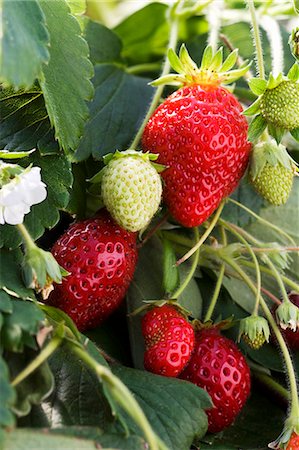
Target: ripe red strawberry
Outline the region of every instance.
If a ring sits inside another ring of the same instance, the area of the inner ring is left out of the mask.
[[[286,450],[299,450],[299,435],[297,433],[293,432],[286,448]]]
[[[136,234],[126,231],[117,225],[106,211],[102,210],[98,217],[75,223],[60,237],[53,247],[52,252],[59,264],[65,268],[70,274],[60,284],[56,285],[49,298],[49,303],[65,311],[74,321],[80,331],[98,326],[119,306],[133,277],[137,259],[136,240]]]
[[[297,328],[295,332],[290,328],[288,328],[284,330],[280,328],[281,333],[291,349],[294,350],[299,350],[299,328]],[[299,307],[299,293],[294,292],[290,292],[288,295],[290,301],[298,307]],[[277,308],[278,307],[274,307],[272,310],[273,315],[275,316],[275,312]]]
[[[166,99],[156,110],[149,121],[144,131],[142,141],[143,150],[159,154],[157,162],[167,167],[161,175],[165,183],[163,194],[165,202],[174,218],[186,227],[198,226],[208,218],[220,204],[221,200],[233,192],[243,175],[248,164],[251,145],[247,140],[247,132],[248,128],[246,120],[242,114],[242,108],[235,96],[219,84],[224,80],[230,79],[229,72],[221,73],[221,66],[219,75],[205,67],[199,69],[188,55],[193,65],[192,77],[186,69],[186,76],[180,83],[185,85]],[[183,75],[177,75],[176,79],[181,79]]]
[[[209,394],[215,407],[207,411],[209,425],[207,430],[212,433],[218,432],[231,425],[244,405],[249,395],[251,385],[249,368],[244,357],[235,344],[229,339],[221,335],[217,328],[209,328],[197,332],[194,352],[189,363],[186,368],[180,376],[180,378],[187,380],[206,390]]]
[[[156,307],[146,313],[142,321],[142,330],[145,341],[146,349],[144,356],[144,365],[145,369],[154,373],[170,377],[175,377],[179,375],[189,361],[194,345],[194,331],[192,327],[182,315],[178,311],[175,307],[166,304],[160,307]]]

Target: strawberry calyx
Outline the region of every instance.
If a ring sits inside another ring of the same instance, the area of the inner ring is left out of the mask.
[[[299,27],[295,27],[297,28],[293,29],[289,39],[289,44],[293,55],[299,62]]]
[[[297,141],[299,138],[299,124],[297,110],[298,112],[299,94],[299,66],[297,61],[291,68],[285,77],[281,72],[275,78],[271,72],[268,80],[257,78],[251,78],[249,81],[249,86],[252,92],[258,97],[253,104],[243,111],[243,114],[247,116],[255,116],[249,127],[249,139],[253,141],[257,140],[267,126],[269,132],[279,144],[285,131],[289,131]]]
[[[198,332],[209,329],[210,330],[214,330],[216,333],[222,331],[220,330],[225,330],[229,329],[235,325],[234,317],[232,316],[217,322],[213,322],[212,320],[208,320],[204,322],[203,322],[198,319],[196,319],[192,321],[192,325],[195,331]]]
[[[295,173],[297,171],[296,166],[297,164],[291,157],[288,153],[285,146],[281,144],[278,145],[272,138],[271,140],[264,142],[259,143],[254,146],[251,154],[250,167],[250,176],[254,181],[259,175],[263,170],[266,164],[273,166],[280,165],[285,168]]]
[[[277,321],[283,330],[290,329],[294,332],[298,329],[299,329],[299,308],[293,303],[289,300],[288,301],[284,301],[280,304],[276,310],[275,314],[276,314]]]
[[[144,304],[130,313],[129,316],[135,316],[143,312],[148,311],[154,308],[158,307],[162,307],[166,305],[168,305],[175,308],[179,314],[181,314],[184,318],[188,319],[188,317],[192,317],[192,313],[184,307],[178,303],[176,299],[162,299],[160,300],[144,300],[143,302]]]
[[[284,428],[282,432],[276,440],[268,444],[268,447],[275,450],[284,449],[288,450],[289,449],[291,450],[297,448],[290,445],[293,438],[295,438],[299,436],[299,422],[298,418],[294,419],[293,419],[290,415],[285,422]]]
[[[234,50],[223,62],[223,50],[222,46],[217,52],[213,52],[212,46],[207,46],[203,54],[200,68],[190,56],[184,44],[182,44],[178,56],[173,49],[169,49],[168,54],[168,58],[171,66],[178,74],[169,74],[161,77],[155,80],[150,84],[157,86],[166,84],[176,86],[199,85],[204,88],[213,87],[217,87],[222,84],[229,84],[246,74],[251,64],[246,62],[239,69],[231,70],[237,61],[238,53],[238,49]]]
[[[245,318],[240,321],[239,333],[238,338],[238,342],[240,342],[241,338],[245,341],[245,343],[253,349],[258,350],[265,342],[269,342],[270,332],[269,326],[267,320],[263,317],[255,315],[250,316]]]

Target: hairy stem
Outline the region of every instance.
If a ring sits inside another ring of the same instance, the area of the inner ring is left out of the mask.
[[[24,243],[27,248],[28,249],[36,247],[36,245],[28,231],[24,224],[20,224],[16,225],[22,237]]]
[[[296,246],[296,243],[293,238],[290,237],[286,232],[270,222],[260,216],[254,212],[249,208],[235,200],[231,198],[228,198],[228,201],[236,205],[241,208],[254,217],[261,223],[277,232],[278,233],[287,238],[292,244],[292,245]]]
[[[194,256],[190,270],[184,281],[174,293],[172,296],[174,298],[178,298],[186,288],[193,277],[198,265],[199,259],[199,255],[200,251],[198,247],[194,255]],[[199,238],[199,232],[197,227],[194,228],[194,233],[195,241],[198,242]]]
[[[265,79],[265,73],[262,47],[260,33],[257,18],[254,4],[254,0],[246,0],[249,10],[251,18],[252,29],[253,39],[256,51],[257,67],[258,74],[261,79]]]
[[[209,236],[216,225],[224,207],[225,203],[224,201],[223,201],[218,208],[209,226],[195,246],[188,251],[185,255],[178,260],[176,264],[177,266],[183,263],[184,262],[196,252],[208,237]]]
[[[225,264],[223,263],[220,268],[220,269],[216,285],[214,291],[213,296],[210,303],[204,319],[204,323],[211,319],[212,316],[219,297],[220,292],[225,272]],[[223,246],[227,246],[227,239],[225,231],[223,227],[221,227],[222,242]]]
[[[289,381],[291,397],[291,406],[289,414],[289,419],[294,423],[298,423],[299,417],[299,403],[298,394],[295,371],[292,362],[291,357],[286,344],[278,327],[265,301],[261,295],[260,298],[260,304],[269,323],[270,323],[279,345],[284,359]],[[228,264],[241,276],[244,281],[252,291],[256,294],[257,289],[254,284],[246,273],[240,267],[234,260],[226,256],[223,256],[224,261]]]

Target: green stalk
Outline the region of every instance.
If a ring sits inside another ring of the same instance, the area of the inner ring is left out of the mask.
[[[292,238],[285,232],[277,226],[273,224],[265,219],[261,217],[250,209],[244,205],[243,205],[237,201],[231,198],[228,198],[228,201],[238,206],[254,217],[261,223],[277,232],[278,233],[284,236],[296,247],[296,243],[293,238]]]
[[[273,274],[276,279],[278,285],[281,291],[283,299],[285,302],[289,302],[290,301],[288,297],[288,296],[284,283],[283,283],[281,275],[269,257],[265,254],[264,255],[263,254],[264,258],[265,259],[267,264],[270,268]]]
[[[22,236],[24,244],[26,245],[27,249],[30,249],[36,247],[36,245],[28,231],[24,224],[20,224],[16,225],[19,231]]]
[[[259,29],[256,13],[254,4],[254,0],[246,0],[249,10],[251,17],[252,28],[253,40],[255,45],[256,53],[257,65],[257,69],[259,76],[261,79],[265,79],[265,71],[264,66],[263,53],[261,41]]]
[[[164,87],[163,85],[157,87],[156,91],[150,105],[147,113],[139,129],[130,146],[131,149],[136,149],[138,145],[146,125],[153,113],[159,103]],[[178,34],[180,19],[177,14],[172,20],[170,34],[168,46],[168,50],[173,49],[175,50],[177,45],[178,39]],[[169,74],[171,66],[169,61],[167,57],[166,57],[160,77]]]
[[[189,250],[185,255],[178,260],[176,264],[177,266],[183,263],[184,262],[196,252],[208,237],[209,236],[216,225],[224,207],[225,203],[225,201],[223,201],[218,208],[210,224],[207,229],[204,233],[201,238],[194,247]]]
[[[68,342],[68,345],[71,351],[77,355],[81,360],[95,372],[101,381],[105,383],[110,393],[123,409],[128,413],[143,432],[150,449],[153,450],[169,450],[152,429],[144,413],[128,388],[112,373],[110,369],[98,363],[95,359],[91,357],[85,349],[78,345]]]
[[[178,298],[186,288],[193,277],[198,265],[199,259],[199,252],[200,254],[199,248],[198,248],[194,255],[194,256],[190,270],[188,274],[183,282],[175,292],[173,293],[172,298]],[[194,227],[194,234],[196,243],[199,239],[199,232],[197,227]]]
[[[288,402],[290,401],[290,395],[289,391],[276,381],[270,376],[266,374],[256,370],[253,370],[253,377],[259,381],[273,392],[277,394],[282,397],[282,398]]]
[[[281,277],[284,283],[290,287],[292,289],[297,292],[299,292],[299,284],[298,284],[289,278],[284,275],[281,275]],[[275,277],[272,272],[272,270],[264,266],[260,266],[260,268],[261,272],[262,272],[269,275],[273,278],[275,279]],[[253,268],[255,267],[254,264],[249,261],[244,260],[240,260],[240,264],[241,264],[246,267]]]
[[[254,309],[252,314],[253,316],[257,316],[259,307],[261,292],[261,273],[259,264],[255,254],[246,239],[232,227],[227,223],[223,226],[226,228],[235,236],[239,239],[239,241],[243,243],[246,248],[251,256],[255,267],[256,273],[256,297]]]
[[[295,371],[293,366],[291,357],[288,350],[287,346],[277,325],[265,301],[261,295],[260,297],[260,304],[269,323],[270,323],[279,345],[284,359],[289,381],[291,397],[291,405],[288,420],[287,418],[288,423],[295,427],[299,421],[299,403],[298,394]],[[254,284],[246,273],[240,267],[234,260],[225,255],[221,258],[228,264],[241,276],[244,281],[252,291],[256,294],[257,289]]]
[[[205,316],[204,321],[205,322],[209,321],[211,318],[213,314],[220,292],[225,272],[225,264],[222,264],[220,268],[220,269],[217,281],[212,298]],[[222,241],[222,245],[225,246],[227,245],[227,239],[225,231],[223,227],[221,227]]]
[[[16,386],[29,376],[42,364],[47,360],[52,353],[54,353],[57,348],[58,348],[62,341],[62,337],[55,336],[57,337],[52,338],[50,342],[43,348],[39,354],[25,369],[20,372],[17,376],[11,383],[12,386]]]
[[[145,64],[140,64],[129,67],[125,69],[127,73],[135,75],[142,73],[148,72],[157,71],[160,69],[160,64],[158,63],[143,63]]]

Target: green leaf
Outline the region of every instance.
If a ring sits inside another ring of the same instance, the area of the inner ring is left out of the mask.
[[[175,265],[176,261],[176,256],[172,244],[167,239],[163,239],[163,286],[166,293],[171,293],[177,286],[179,282],[179,271],[177,266]]]
[[[135,273],[134,278],[130,286],[127,296],[127,302],[128,312],[131,313],[141,306],[145,305],[144,301],[158,299],[163,299],[164,292],[163,287],[163,250],[162,245],[159,239],[153,238],[139,251],[139,261]],[[141,329],[141,316],[129,316],[129,329],[133,361],[136,368],[143,368],[144,342]],[[178,299],[178,303],[192,313],[193,317],[197,318],[201,318],[202,299],[195,279],[192,279],[187,287]],[[187,263],[180,266],[180,278],[184,279],[190,267]]]
[[[9,378],[9,372],[6,364],[1,355],[0,356],[0,387],[1,385],[0,394],[0,427],[13,427],[15,422],[14,416],[11,411],[11,407],[13,406],[16,397],[14,388],[10,385]]]
[[[30,213],[25,216],[24,224],[34,240],[43,235],[45,228],[52,228],[58,221],[60,217],[59,210],[65,208],[69,201],[69,191],[73,180],[70,163],[65,156],[61,155],[42,157],[37,154],[33,154],[29,160],[23,160],[20,164],[28,165],[30,162],[35,166],[41,167],[41,173],[42,181],[46,183],[48,194],[46,200],[39,204],[32,207]],[[10,225],[1,226],[0,247],[3,246],[14,248],[21,244],[21,236],[15,227]]]
[[[5,292],[2,290],[0,290],[0,310],[1,312],[10,313],[8,314],[12,313],[13,309],[13,308],[10,296]]]
[[[0,289],[8,290],[13,293],[17,297],[24,298],[35,298],[32,290],[26,288],[23,283],[20,265],[21,265],[23,258],[21,251],[19,250],[9,251],[11,250],[2,249],[0,252]]]
[[[85,29],[85,37],[88,43],[90,52],[90,59],[94,65],[104,63],[110,63],[117,62],[121,63],[121,59],[122,43],[121,39],[114,33],[109,29],[102,24],[91,21],[89,21]]]
[[[248,139],[252,142],[256,141],[258,139],[265,129],[267,125],[267,123],[264,118],[260,115],[257,115],[252,121],[249,126],[248,133]]]
[[[250,88],[252,92],[258,96],[262,95],[266,89],[267,85],[267,81],[263,79],[257,78],[251,78],[248,83]]]
[[[299,66],[297,62],[291,67],[291,68],[288,73],[287,76],[290,80],[297,81],[298,81],[299,75]]]
[[[256,388],[253,392],[242,411],[232,426],[217,435],[213,435],[207,436],[204,440],[209,442],[200,444],[200,450],[229,450],[248,449],[253,450],[262,449],[266,450],[268,447],[268,443],[274,439],[283,427],[284,416],[284,412],[282,408],[274,402],[274,396],[272,392],[268,396],[263,385],[260,389]]]
[[[30,412],[32,405],[40,404],[42,400],[50,394],[54,386],[54,382],[52,373],[47,362],[43,362],[35,371],[16,386],[16,391],[17,397],[13,407],[14,412],[20,417],[26,415]],[[39,356],[39,352],[26,347],[22,353],[9,353],[6,355],[10,371],[11,377],[13,380],[35,357]]]
[[[90,79],[93,74],[92,66],[88,58],[88,47],[86,42],[81,36],[80,25],[74,17],[70,15],[68,6],[64,0],[58,0],[51,2],[44,0],[40,0],[40,4],[46,19],[50,37],[50,60],[48,64],[43,66],[43,74],[39,79],[45,100],[46,106],[51,122],[55,129],[55,136],[65,151],[74,150],[77,146],[84,129],[84,124],[88,117],[88,108],[85,101],[92,99],[93,91]]]
[[[0,147],[5,150],[12,151],[22,151],[30,150],[35,147],[39,149],[43,154],[56,153],[59,149],[58,145],[54,138],[54,132],[50,124],[41,91],[38,87],[32,87],[29,92],[23,90],[16,92],[12,89],[0,89]]]
[[[207,393],[193,384],[185,381],[151,374],[151,373],[123,367],[124,366],[115,366],[113,369],[114,373],[122,380],[133,393],[146,415],[154,430],[171,450],[180,450],[189,448],[195,438],[199,438],[205,434],[207,426],[207,419],[203,409],[209,408],[211,405],[209,397]],[[136,426],[129,417],[128,421],[133,431],[137,432]]]
[[[258,99],[254,101],[247,109],[243,111],[243,115],[248,116],[254,115],[258,113],[259,113],[260,109],[260,99]]]
[[[126,60],[132,64],[138,64],[152,61],[153,58],[161,57],[165,56],[168,39],[169,23],[166,16],[167,5],[161,3],[151,2],[151,3],[130,16],[118,25],[114,30],[121,39],[123,43],[123,48],[122,55]]]
[[[92,440],[49,434],[49,430],[35,431],[23,429],[19,429],[5,433],[4,445],[3,450],[27,450],[28,448],[35,449],[43,449],[47,448],[53,450],[95,450],[97,444]],[[106,448],[101,448],[101,450],[113,450]]]
[[[298,142],[299,142],[299,128],[297,128],[290,131],[290,132],[294,139]]]
[[[129,144],[146,112],[153,90],[148,84],[147,79],[131,75],[111,64],[95,65],[95,76],[93,80],[95,91],[95,96],[90,105],[90,119],[86,125],[84,133],[75,155],[76,161],[81,161],[87,158],[91,155],[96,159],[100,159],[103,155],[116,149],[121,150],[125,149]]]
[[[204,51],[202,58],[201,67],[203,69],[208,69],[210,65],[213,58],[213,51],[211,46],[209,44]]]
[[[280,128],[275,126],[271,124],[268,124],[268,130],[269,132],[276,141],[278,145],[279,145],[284,135],[285,131],[283,128]]]
[[[232,51],[225,60],[221,67],[220,72],[226,72],[228,71],[236,64],[238,56],[238,50],[236,49]]]
[[[45,427],[70,426],[92,426],[104,428],[112,421],[111,413],[109,405],[104,395],[102,386],[94,372],[90,371],[78,358],[73,355],[66,346],[61,346],[48,360],[52,372],[54,376],[55,389],[53,393],[42,403],[41,407],[35,407],[31,416],[31,426],[41,426]],[[96,348],[89,342],[87,349],[102,364],[106,364]]]
[[[5,82],[5,84],[13,85],[16,89],[23,87],[29,88],[34,82],[37,77],[41,75],[42,64],[47,63],[49,59],[49,38],[44,17],[37,0],[25,1],[19,1],[3,0],[2,5],[2,14],[0,27],[3,31],[0,40],[0,80]]]
[[[247,178],[244,178],[238,187],[235,191],[230,197],[235,200],[251,209],[258,214],[264,202],[263,198],[259,195],[255,191],[250,183],[249,183]],[[236,224],[237,225],[242,227],[255,220],[251,215],[244,210],[238,206],[228,201],[222,214],[223,218]]]
[[[3,325],[1,331],[1,345],[6,349],[15,352],[23,352],[24,346],[28,346],[32,348],[36,348],[36,344],[32,336],[36,335],[43,319],[45,316],[37,306],[33,302],[20,300],[11,299],[13,310],[10,314],[3,313]]]

